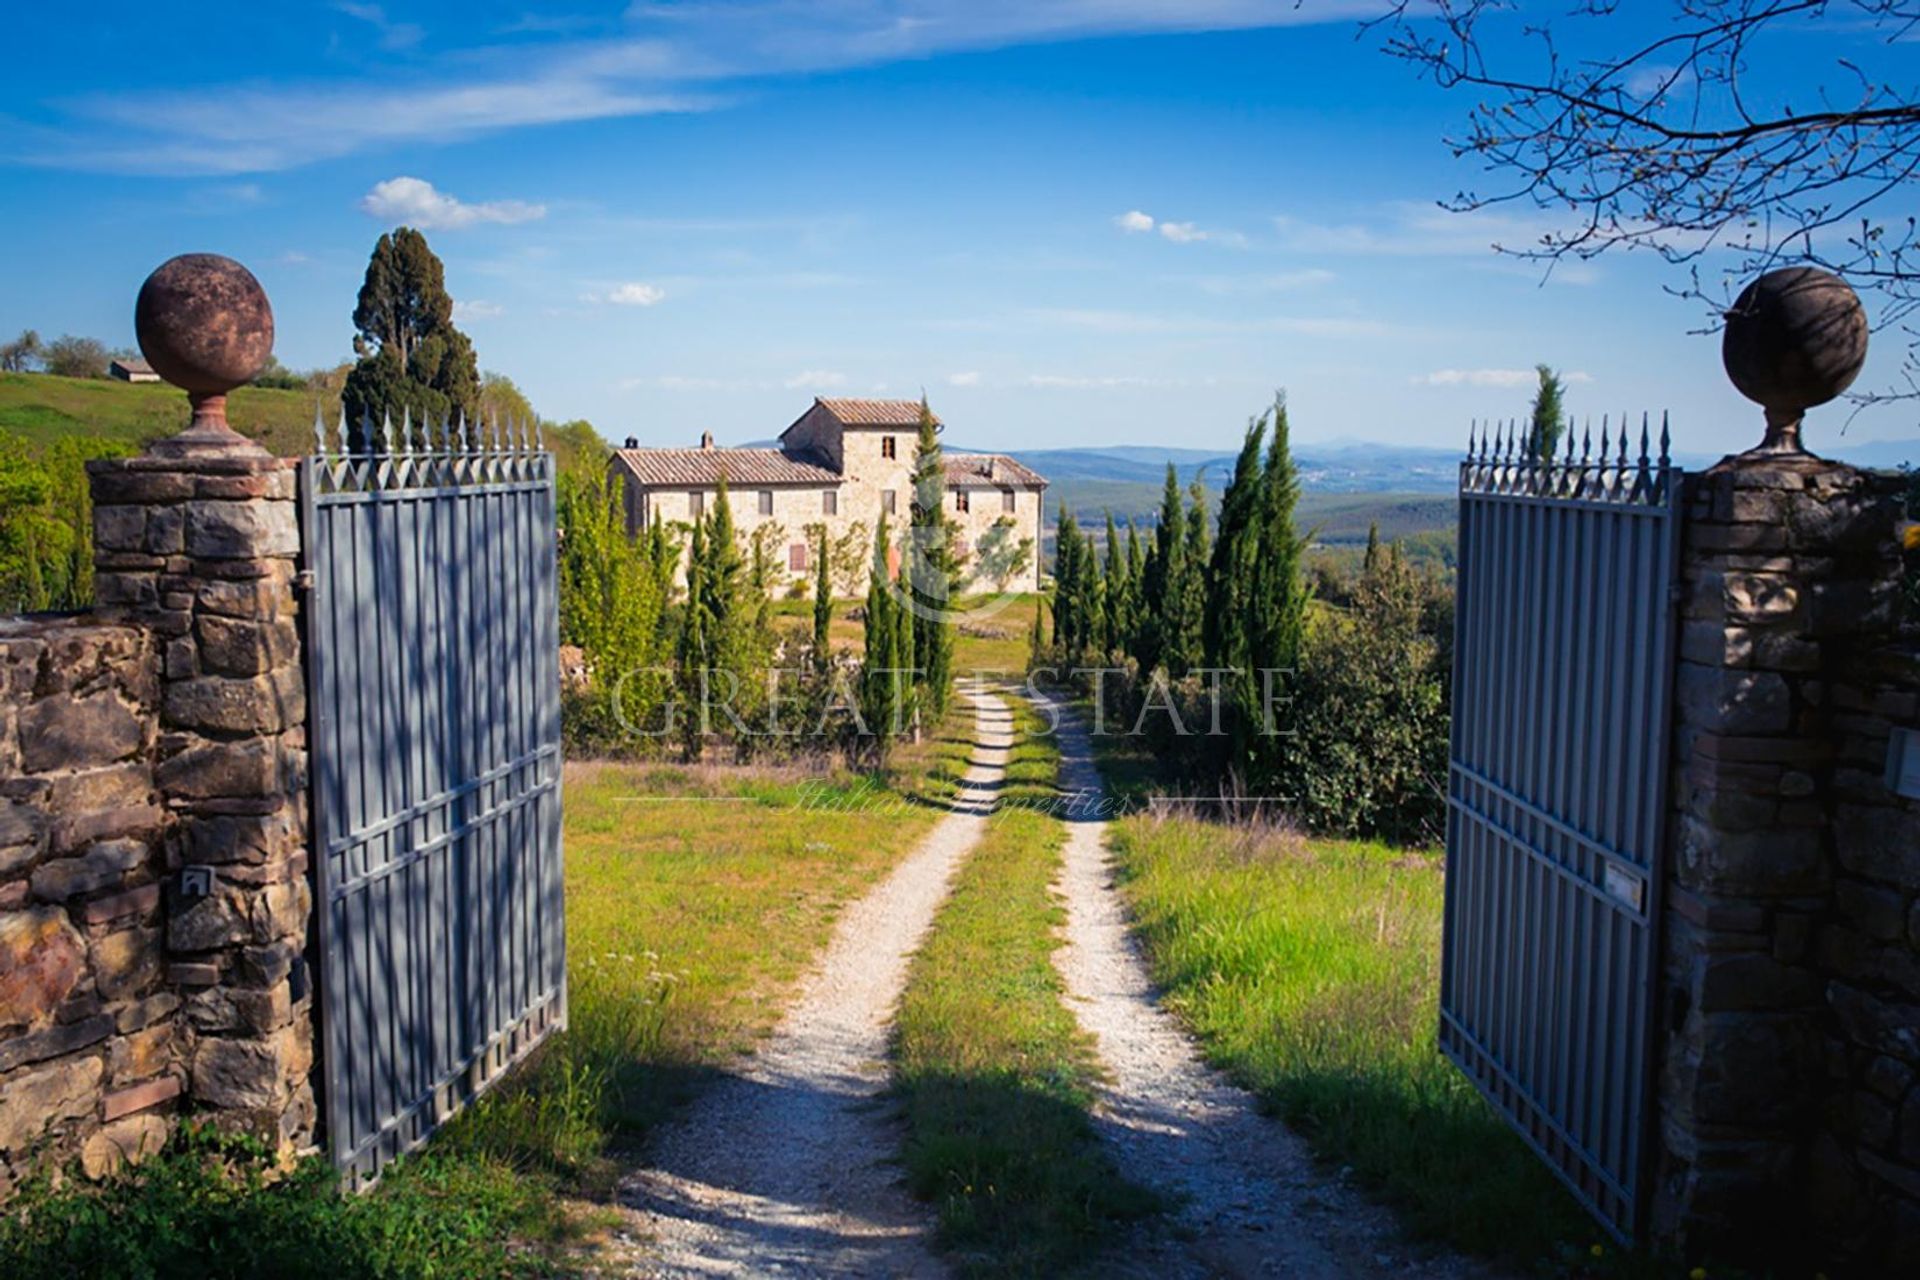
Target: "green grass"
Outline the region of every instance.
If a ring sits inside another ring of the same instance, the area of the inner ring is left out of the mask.
[[[462,1114],[417,1155],[398,1162],[366,1196],[342,1198],[323,1162],[307,1162],[289,1179],[263,1186],[260,1161],[191,1138],[100,1189],[72,1179],[64,1190],[29,1188],[13,1203],[26,1214],[0,1216],[0,1276],[120,1276],[509,1277],[564,1271],[570,1251],[605,1218],[590,1204],[610,1189],[619,1154],[729,1059],[751,1048],[771,1030],[794,982],[829,935],[836,912],[892,866],[931,827],[936,810],[882,794],[873,809],[836,809],[830,821],[804,806],[810,798],[845,801],[874,797],[870,780],[847,774],[575,764],[567,767],[565,815],[570,1025],[509,1081]]]
[[[1151,1195],[1124,1182],[1102,1152],[1087,1113],[1095,1064],[1090,1046],[1063,1003],[1062,983],[1051,961],[1062,916],[1051,889],[1065,831],[1058,817],[1027,805],[1053,797],[1058,751],[1053,739],[1032,736],[1035,718],[1018,702],[1019,731],[1003,798],[1014,806],[996,815],[962,870],[912,966],[896,1023],[897,1092],[904,1104],[908,1133],[904,1157],[909,1186],[938,1209],[938,1240],[962,1273],[974,1276],[1051,1276],[1091,1261],[1117,1222],[1154,1211]]]
[[[1443,881],[1440,861],[1430,854],[1138,814],[1114,824],[1114,841],[1127,897],[1169,1003],[1201,1039],[1209,1056],[1301,1132],[1322,1157],[1345,1165],[1396,1209],[1416,1233],[1506,1261],[1531,1264],[1595,1240],[1598,1232],[1565,1192],[1435,1047]]]

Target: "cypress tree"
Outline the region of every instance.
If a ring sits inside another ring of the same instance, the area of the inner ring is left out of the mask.
[[[1300,572],[1304,541],[1295,531],[1295,513],[1301,485],[1290,454],[1290,428],[1284,399],[1277,397],[1273,413],[1273,431],[1263,472],[1254,580],[1257,625],[1252,637],[1255,665],[1288,673],[1299,670],[1305,635],[1308,599]],[[1285,736],[1255,738],[1249,778],[1259,788],[1281,785]]]
[[[1140,647],[1143,581],[1145,570],[1144,553],[1134,521],[1130,517],[1127,526],[1126,587],[1124,604],[1123,629],[1120,644],[1125,651],[1137,655]]]
[[[950,604],[955,566],[951,549],[952,530],[945,512],[945,478],[943,457],[929,403],[922,397],[914,466],[907,598],[911,604],[910,641],[913,655],[921,669],[928,710],[936,715],[943,711],[951,695],[953,638]]]
[[[1169,664],[1169,651],[1177,647],[1182,609],[1176,585],[1183,583],[1183,561],[1185,549],[1185,512],[1174,464],[1168,463],[1162,504],[1152,546],[1145,568],[1142,602],[1142,644],[1139,656],[1142,673],[1150,672],[1154,667]]]
[[[884,518],[876,522],[875,540],[865,611],[865,642],[861,689],[862,716],[874,738],[875,756],[883,759],[896,725],[898,679],[888,668],[897,667],[900,653],[898,608],[889,581],[890,540],[889,523]]]
[[[418,230],[402,227],[380,237],[370,258],[353,317],[356,364],[345,380],[341,396],[353,448],[359,451],[374,444],[359,438],[363,419],[378,423],[389,413],[396,423],[409,411],[416,423],[438,423],[457,413],[473,419],[480,408],[480,381],[472,342],[453,324],[453,302],[445,286],[444,266]]]
[[[1380,545],[1379,526],[1377,521],[1371,521],[1362,566],[1363,574],[1372,574],[1378,566],[1380,554]]]
[[[1078,579],[1081,569],[1080,540],[1077,523],[1071,513],[1063,504],[1060,509],[1056,539],[1056,561],[1053,608],[1055,645],[1069,662],[1076,660],[1084,639],[1083,620],[1078,613],[1083,598]]]
[[[1101,648],[1103,655],[1120,647],[1124,630],[1124,614],[1126,598],[1125,565],[1115,523],[1109,509],[1105,519],[1106,550],[1102,589],[1102,612],[1103,628]]]
[[[1248,660],[1253,556],[1257,508],[1261,500],[1261,451],[1265,430],[1265,416],[1250,421],[1230,481],[1222,497],[1218,533],[1207,568],[1207,604],[1202,621],[1202,647],[1207,667],[1245,668]]]
[[[820,525],[813,605],[813,645],[816,666],[824,672],[831,664],[830,638],[833,605],[830,578],[827,529],[824,522]]]

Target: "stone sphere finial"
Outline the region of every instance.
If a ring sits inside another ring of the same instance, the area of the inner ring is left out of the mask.
[[[1767,432],[1761,445],[1749,453],[1763,455],[1803,453],[1799,428],[1806,409],[1832,401],[1851,385],[1865,361],[1869,329],[1864,308],[1856,292],[1835,274],[1811,266],[1797,266],[1772,270],[1747,285],[1726,315],[1722,363],[1737,390],[1766,409]]]
[[[183,254],[165,262],[144,281],[135,304],[135,325],[140,348],[160,378],[187,391],[195,413],[188,430],[155,447],[162,452],[184,453],[259,449],[230,429],[225,414],[226,393],[256,377],[271,356],[275,331],[271,306],[258,280],[239,262],[216,254]]]

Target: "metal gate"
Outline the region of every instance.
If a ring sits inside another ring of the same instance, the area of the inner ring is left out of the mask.
[[[316,419],[316,453],[301,466],[310,719],[323,1119],[333,1161],[359,1186],[429,1133],[565,1020],[561,837],[556,539],[552,457],[523,430],[415,429],[410,420],[330,440]]]
[[[1641,1220],[1659,959],[1657,930],[1664,843],[1681,473],[1669,464],[1666,424],[1654,459],[1643,419],[1637,458],[1629,459],[1626,423],[1615,446],[1604,422],[1597,454],[1590,439],[1553,462],[1537,461],[1516,428],[1472,444],[1461,470],[1457,623],[1440,1028],[1440,1046],[1610,1231],[1631,1240]]]

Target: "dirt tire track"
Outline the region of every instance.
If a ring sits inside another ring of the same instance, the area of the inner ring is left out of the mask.
[[[948,815],[883,882],[843,912],[827,950],[801,984],[774,1034],[761,1050],[655,1135],[649,1149],[650,1166],[623,1180],[620,1199],[637,1213],[637,1230],[648,1240],[632,1274],[647,1276],[935,1277],[946,1273],[927,1245],[929,1215],[904,1191],[894,1159],[900,1130],[878,1097],[888,1085],[888,1035],[911,955],[925,935],[957,869],[977,842],[992,809],[1012,741],[1012,717],[1002,699],[964,685],[958,691],[975,705],[977,747]]]
[[[1054,955],[1076,1018],[1094,1040],[1107,1078],[1100,1089],[1095,1121],[1125,1176],[1175,1199],[1175,1210],[1118,1241],[1097,1273],[1117,1277],[1297,1277],[1325,1280],[1370,1276],[1463,1280],[1499,1274],[1472,1260],[1406,1242],[1390,1213],[1318,1168],[1300,1137],[1259,1113],[1254,1098],[1207,1065],[1176,1017],[1159,1004],[1144,956],[1133,936],[1107,848],[1107,824],[1084,805],[1078,819],[1071,815],[1058,890],[1067,907],[1066,943]],[[1041,702],[1060,713],[1061,787],[1070,794],[1096,794],[1102,789],[1086,730],[1061,701]]]

